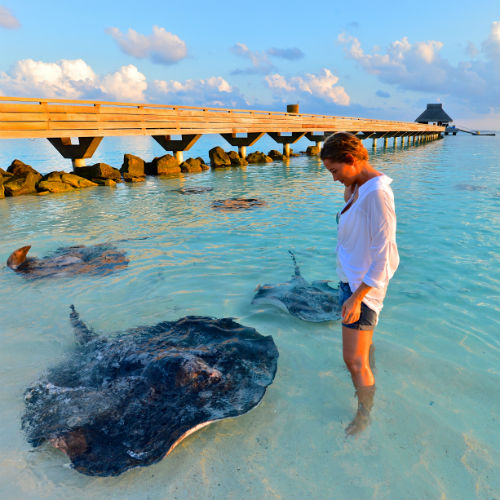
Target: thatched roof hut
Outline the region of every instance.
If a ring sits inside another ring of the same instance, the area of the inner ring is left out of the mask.
[[[436,104],[427,104],[426,110],[417,117],[415,121],[419,123],[426,123],[424,124],[433,123],[439,125],[446,126],[453,121],[451,117],[443,110],[441,102]]]

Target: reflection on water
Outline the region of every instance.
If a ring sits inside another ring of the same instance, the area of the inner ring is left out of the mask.
[[[344,431],[356,408],[352,385],[342,361],[339,323],[307,323],[273,307],[250,305],[257,284],[278,283],[291,274],[288,250],[294,251],[308,280],[335,279],[336,214],[343,195],[316,158],[298,157],[287,162],[202,173],[167,179],[148,178],[144,183],[95,188],[61,195],[0,200],[0,257],[5,261],[13,250],[29,243],[40,257],[64,246],[111,243],[127,254],[128,267],[106,277],[86,275],[28,282],[5,266],[0,269],[1,350],[1,498],[277,498],[459,498],[498,498],[500,433],[498,392],[500,340],[498,336],[500,263],[498,146],[494,138],[456,137],[416,147],[374,152],[373,163],[394,179],[401,265],[391,284],[375,337],[377,348],[377,393],[370,428],[357,439],[346,439]],[[193,315],[232,317],[266,335],[272,335],[280,353],[277,375],[258,408],[238,418],[213,424],[186,439],[168,458],[146,468],[128,471],[118,478],[92,479],[66,467],[67,457],[47,446],[32,450],[20,429],[24,390],[45,370],[74,348],[67,312],[72,302],[97,332],[122,332],[130,328]],[[15,156],[41,171],[60,169],[57,153],[39,141],[7,141],[2,156],[7,166]],[[95,159],[119,167],[124,151],[147,158],[160,155],[152,141],[137,137],[126,142],[103,141]],[[263,199],[267,205],[250,210],[224,212],[211,209],[213,200],[235,198]],[[191,156],[204,156],[211,145],[196,143]],[[213,188],[187,196],[172,190],[182,188]],[[459,185],[487,187],[483,190],[455,188]]]

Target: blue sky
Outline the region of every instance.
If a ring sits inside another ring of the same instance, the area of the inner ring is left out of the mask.
[[[299,103],[301,112],[413,121],[429,102],[441,102],[456,124],[478,128],[500,128],[500,6],[497,0],[471,0],[406,2],[400,1],[262,1],[244,2],[230,1],[119,1],[0,1],[0,95],[104,100],[279,110],[284,110],[287,103]]]

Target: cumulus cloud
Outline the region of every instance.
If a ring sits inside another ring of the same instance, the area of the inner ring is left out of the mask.
[[[347,55],[358,62],[368,73],[375,75],[382,82],[392,84],[402,89],[429,93],[459,99],[478,109],[486,110],[500,107],[497,93],[491,90],[498,87],[500,72],[500,22],[494,22],[488,37],[478,49],[470,44],[467,49],[470,59],[454,65],[441,56],[442,42],[434,40],[411,43],[407,37],[394,41],[383,51],[376,48],[370,53],[364,51],[359,40],[355,37],[344,34],[339,35],[338,40],[343,46]]]
[[[156,63],[168,65],[173,64],[183,59],[187,56],[187,50],[186,43],[176,35],[167,31],[164,28],[154,25],[152,35],[143,35],[130,28],[125,35],[117,27],[111,27],[107,31],[118,44],[123,52],[139,59],[148,58]]]
[[[63,60],[56,62],[35,61],[31,59],[17,61],[10,73],[0,72],[0,88],[4,94],[9,95],[53,97],[76,99],[80,97],[90,90],[96,88],[97,78],[91,67],[81,59],[73,60]]]
[[[218,106],[235,107],[247,104],[237,89],[230,85],[224,78],[217,76],[213,76],[206,79],[189,79],[183,82],[175,80],[156,80],[152,82],[150,94],[155,101],[175,104],[199,106]]]
[[[31,59],[17,61],[9,73],[0,72],[0,90],[4,95],[23,96],[37,96],[51,98],[84,99],[89,98],[107,98],[121,100],[143,101],[145,99],[144,92],[147,88],[146,77],[139,72],[134,65],[124,66],[117,71],[100,78],[86,62],[81,59],[73,60],[62,60],[54,62],[35,61]]]
[[[21,27],[20,23],[16,17],[12,13],[9,9],[4,6],[0,6],[0,27],[11,29],[16,29]]]
[[[320,74],[312,74],[308,73],[303,76],[295,76],[288,79],[279,74],[274,74],[266,76],[267,85],[275,92],[287,95],[288,98],[298,100],[305,96],[311,96],[327,102],[334,103],[343,106],[348,106],[350,103],[350,98],[343,87],[337,85],[339,78],[332,74],[330,70],[324,68]]]
[[[106,95],[119,100],[126,101],[144,102],[146,99],[144,93],[147,87],[146,77],[133,65],[122,66],[117,72],[106,75],[102,80],[99,89]]]

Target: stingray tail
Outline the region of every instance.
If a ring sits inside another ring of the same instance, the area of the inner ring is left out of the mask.
[[[295,275],[296,276],[300,276],[300,270],[298,265],[296,261],[296,259],[294,253],[290,250],[287,251],[290,253],[290,254],[294,264],[295,270],[294,269]]]
[[[78,344],[83,345],[88,342],[95,338],[97,335],[93,330],[89,329],[86,325],[80,318],[79,314],[76,310],[73,304],[69,306],[71,309],[70,318],[71,324],[74,329],[75,340]]]

